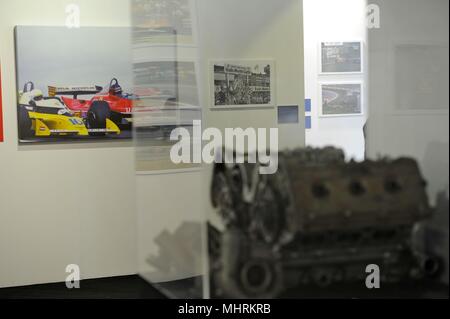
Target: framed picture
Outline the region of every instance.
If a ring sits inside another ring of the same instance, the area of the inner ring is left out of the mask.
[[[133,40],[134,46],[169,46],[173,45],[182,46],[195,46],[197,37],[195,0],[131,0],[134,29],[133,27]]]
[[[133,63],[134,79],[135,91],[139,96],[144,97],[138,92],[142,89],[152,92],[152,98],[156,98],[177,101],[186,105],[195,106],[199,106],[198,81],[197,65],[195,60],[181,60],[159,59],[150,61],[140,62]]]
[[[394,93],[395,97],[392,112],[400,114],[441,113],[446,110],[448,111],[449,91],[448,92],[449,82],[448,72],[449,68],[449,46],[441,43],[426,42],[424,43],[399,43],[394,46],[394,54],[395,62],[393,71],[395,75],[394,81],[395,87]]]
[[[178,127],[187,130],[192,136],[194,121],[202,119],[202,111],[199,105],[197,64],[195,60],[181,60],[161,59],[159,60],[137,62],[133,64],[134,74],[135,91],[141,98],[134,110],[134,136],[136,152],[136,171],[140,174],[156,174],[175,171],[198,169],[199,165],[195,164],[173,163],[170,156],[171,149],[177,142],[170,139],[172,131]],[[137,92],[152,91],[152,96],[147,98]]]
[[[275,107],[275,64],[273,60],[234,60],[232,61],[215,61],[210,63],[211,101],[212,109],[229,109],[233,108],[266,107]]]
[[[17,108],[19,143],[59,143],[89,141],[108,141],[128,139],[132,138],[132,116],[134,102],[140,98],[134,94],[131,65],[131,53],[129,49],[130,29],[125,27],[85,27],[78,29],[69,29],[65,27],[19,26],[15,28],[15,44],[16,50],[18,103]],[[44,44],[50,40],[57,41],[57,49],[49,50]],[[115,41],[111,41],[111,35],[114,35]]]
[[[299,123],[299,109],[297,105],[288,105],[286,106],[278,106],[278,124],[295,124]]]
[[[320,42],[320,67],[319,69],[321,74],[359,73],[363,73],[363,45],[361,41],[353,41],[351,42]]]
[[[320,116],[326,117],[329,116],[352,116],[363,115],[363,109],[362,100],[363,102],[362,82],[342,82],[338,83],[324,83],[320,84]]]

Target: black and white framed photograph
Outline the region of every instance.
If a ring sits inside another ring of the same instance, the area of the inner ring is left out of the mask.
[[[350,42],[320,42],[320,73],[324,74],[359,73],[363,73],[363,46],[361,41],[354,41]]]
[[[326,117],[337,116],[352,116],[363,115],[363,87],[362,82],[341,82],[337,83],[320,83],[320,99],[321,101],[320,116]]]
[[[275,107],[275,62],[272,60],[241,60],[239,61],[214,61],[210,63],[211,99],[211,104],[213,109],[241,108],[256,107]]]

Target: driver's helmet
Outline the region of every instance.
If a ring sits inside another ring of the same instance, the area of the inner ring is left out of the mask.
[[[35,89],[31,91],[30,94],[32,97],[33,101],[39,101],[43,100],[44,97],[42,91],[38,89]]]
[[[111,95],[121,96],[122,94],[123,93],[122,88],[118,82],[118,80],[117,79],[113,79],[111,82],[109,91]]]

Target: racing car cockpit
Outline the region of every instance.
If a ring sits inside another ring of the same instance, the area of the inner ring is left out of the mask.
[[[137,95],[130,93],[123,93],[123,90],[117,78],[113,78],[110,82],[108,92],[109,95],[115,96],[119,98],[129,99],[131,100],[135,100],[139,99]]]
[[[119,83],[117,79],[115,78],[113,78],[110,83],[109,88],[109,94],[117,96],[122,97],[123,92],[122,88]]]
[[[33,82],[27,82],[24,87],[24,89],[20,97],[20,105],[23,105],[28,111],[32,111],[40,113],[53,114],[68,116],[73,116],[73,114],[58,97],[45,97],[40,89],[35,89]]]

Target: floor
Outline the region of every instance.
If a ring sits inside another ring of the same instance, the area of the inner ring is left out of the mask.
[[[80,289],[67,289],[64,283],[59,283],[0,289],[0,299],[165,299],[164,295],[140,277],[136,275],[132,276],[115,277],[102,279],[82,280]],[[378,291],[371,291],[353,286],[343,286],[323,288],[319,289],[315,288],[304,289],[286,292],[281,298],[336,298],[340,299],[345,298],[411,298],[415,299],[419,298],[444,299],[449,299],[449,287],[445,285],[433,283],[420,283],[422,284],[400,285],[390,285],[384,287]],[[175,291],[180,287],[180,283],[175,282],[162,287],[161,285],[160,289],[168,289],[171,291]],[[193,286],[193,282],[189,281],[187,286]],[[183,281],[183,286],[186,287],[186,281]]]
[[[37,285],[13,288],[8,288],[0,289],[0,299],[160,299],[165,297],[160,292],[138,276],[128,276],[107,278],[101,279],[83,280],[80,284],[80,289],[67,289],[64,283],[60,283]]]

